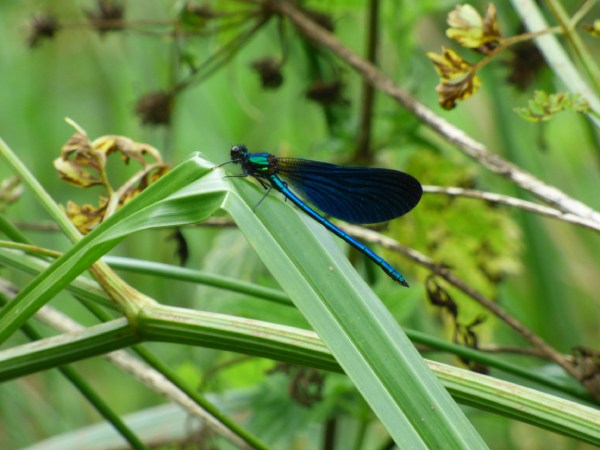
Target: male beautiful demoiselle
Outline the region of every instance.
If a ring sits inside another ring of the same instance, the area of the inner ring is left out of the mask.
[[[412,176],[399,171],[377,168],[336,166],[332,164],[296,158],[278,157],[268,153],[250,153],[244,145],[231,147],[231,162],[240,165],[243,172],[241,176],[253,176],[266,190],[276,189],[298,207],[329,230],[360,251],[382,268],[387,275],[404,286],[409,287],[405,278],[386,261],[365,245],[350,236],[314,210],[289,188],[293,189],[324,213],[350,223],[365,224],[389,221],[405,214],[416,206],[422,195],[422,185]]]

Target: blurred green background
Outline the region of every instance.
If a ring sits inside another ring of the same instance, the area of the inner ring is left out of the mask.
[[[139,99],[150,92],[166,90],[190,75],[189,64],[202,71],[202,62],[237,35],[238,27],[203,36],[173,36],[173,25],[184,5],[175,1],[126,1],[126,29],[101,34],[90,28],[85,12],[96,8],[95,1],[0,1],[0,134],[56,200],[96,203],[100,189],[79,190],[58,179],[52,163],[74,130],[63,119],[70,116],[94,138],[111,133],[154,145],[173,166],[197,150],[217,164],[227,161],[231,145],[244,143],[252,150],[340,163],[358,162],[357,141],[362,83],[355,72],[306,43],[287,22],[284,27],[286,60],[282,68],[283,84],[277,89],[265,89],[251,64],[262,57],[281,57],[280,30],[274,20],[260,30],[214,75],[185,89],[176,96],[169,126],[144,126],[134,112]],[[480,291],[493,298],[560,351],[568,353],[573,346],[598,343],[600,240],[593,232],[531,214],[469,200],[427,194],[412,214],[389,225],[383,232],[445,264]],[[567,111],[546,124],[525,123],[512,109],[526,104],[535,88],[553,92],[562,89],[547,68],[536,69],[530,83],[521,89],[506,81],[512,70],[526,71],[525,60],[514,68],[514,55],[508,51],[482,71],[482,91],[450,112],[437,106],[437,75],[425,53],[454,45],[445,37],[446,15],[457,3],[446,1],[383,1],[379,27],[379,65],[386,74],[436,112],[502,156],[595,209],[599,210],[598,181],[600,162],[598,134],[584,118]],[[343,429],[354,436],[372,417],[344,377],[329,375],[324,388],[327,400],[308,408],[297,405],[287,394],[288,375],[268,373],[275,363],[210,350],[153,344],[152,348],[198,388],[211,393],[248,389],[252,431],[280,448],[314,448],[326,417],[343,417]],[[377,93],[369,161],[372,165],[408,171],[428,185],[475,187],[532,200],[529,195],[482,168],[428,130],[389,99]],[[99,420],[97,415],[55,370],[0,385],[0,448],[19,448]],[[216,289],[123,273],[124,279],[162,303],[223,312],[303,327],[309,327],[296,311]],[[400,256],[380,250],[410,280],[411,290],[402,290],[350,251],[351,259],[403,325],[451,339],[452,324],[447,315],[428,305],[424,285],[428,272]],[[186,265],[274,287],[274,282],[237,230],[199,227],[183,230],[191,251]],[[493,449],[587,448],[584,444],[480,411],[468,409],[469,416]],[[124,414],[162,403],[160,398],[96,358],[76,365],[117,411]],[[336,36],[346,45],[364,55],[367,2],[355,0],[308,3],[333,19]],[[178,264],[175,244],[168,231],[151,231],[128,238],[113,254]],[[31,230],[28,226],[49,219],[27,192],[5,212],[36,244],[58,250],[68,249],[69,242],[57,233]],[[488,313],[487,321],[476,329],[482,344],[523,345],[522,340]],[[52,13],[62,25],[53,38],[41,40],[33,49],[27,45],[33,17]],[[342,81],[344,90],[335,103],[326,105],[308,99],[306,93],[320,77],[325,81]],[[520,32],[519,20],[507,2],[497,3],[502,33],[510,35]],[[94,323],[70,296],[60,295],[51,304],[87,323]],[[454,291],[462,322],[470,323],[482,310]],[[511,361],[559,377],[558,369],[532,358],[508,357]],[[385,433],[371,425],[363,448],[378,448]],[[249,3],[215,2],[222,11],[248,10]],[[0,267],[0,275],[22,286],[28,278]],[[114,162],[114,180],[126,177],[127,169]],[[600,46],[585,36],[586,42],[599,57]],[[481,57],[462,49],[461,54],[472,62]],[[429,357],[455,362],[453,357],[428,353]],[[0,181],[11,174],[0,163]],[[563,2],[571,12],[580,2]],[[473,2],[483,12],[486,2]]]

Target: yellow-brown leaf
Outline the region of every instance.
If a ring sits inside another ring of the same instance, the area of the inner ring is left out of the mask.
[[[447,22],[450,27],[446,32],[448,37],[455,40],[464,47],[471,48],[486,54],[493,50],[499,43],[502,37],[499,31],[496,14],[496,9],[493,4],[489,4],[487,9],[485,18],[482,18],[472,5],[467,4],[463,5],[458,5],[453,11],[449,13]]]
[[[427,56],[433,61],[436,71],[440,76],[441,80],[436,89],[439,95],[438,102],[445,109],[453,109],[456,105],[456,100],[465,100],[479,90],[482,81],[476,75],[473,66],[469,63],[463,60],[457,53],[450,49],[443,48],[443,51],[441,55],[428,51]]]

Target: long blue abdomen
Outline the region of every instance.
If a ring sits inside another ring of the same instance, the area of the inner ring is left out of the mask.
[[[282,180],[276,175],[270,175],[268,178],[272,186],[283,194],[293,203],[307,214],[327,228],[329,230],[341,238],[368,257],[384,270],[384,272],[394,280],[407,287],[409,286],[404,277],[388,263],[364,244],[358,241],[349,235],[312,209],[292,192]],[[319,205],[319,208],[330,214],[340,218],[340,217],[330,211],[327,211]],[[353,216],[364,219],[364,215]],[[351,221],[346,219],[342,220]]]

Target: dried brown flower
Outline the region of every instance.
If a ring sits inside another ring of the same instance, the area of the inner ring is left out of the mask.
[[[272,57],[265,57],[267,58],[257,59],[251,63],[251,67],[259,74],[262,85],[265,89],[272,89],[280,87],[283,82],[283,76],[281,72],[281,61]]]
[[[30,22],[30,31],[26,41],[31,49],[37,46],[45,39],[51,40],[60,28],[60,26],[55,16],[48,13],[45,13],[32,18]]]
[[[174,95],[172,92],[158,91],[154,91],[143,96],[136,102],[135,111],[140,118],[143,124],[150,125],[167,125],[170,123],[174,100]]]

